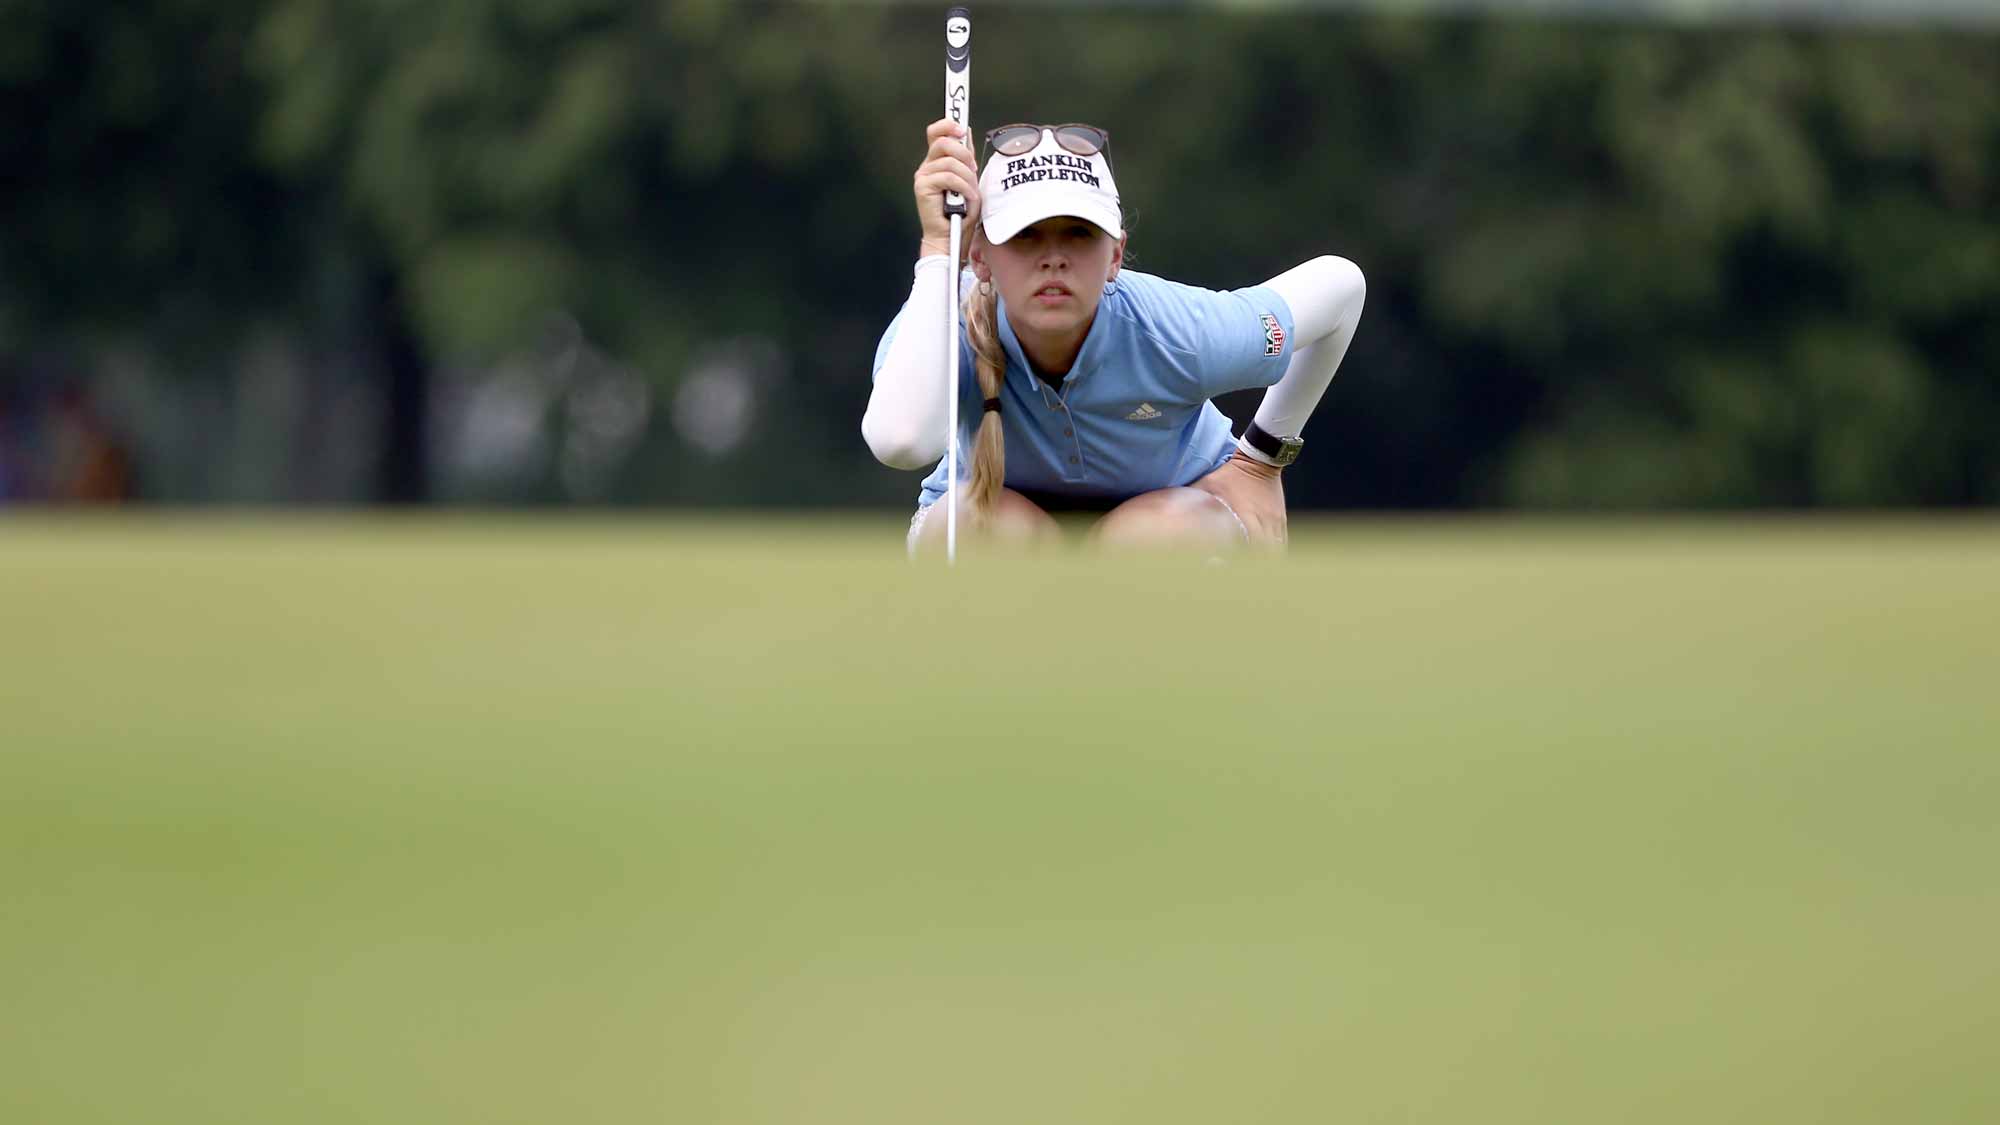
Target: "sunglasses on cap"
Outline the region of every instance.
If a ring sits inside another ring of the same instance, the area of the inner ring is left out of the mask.
[[[1023,155],[1033,150],[1040,142],[1044,132],[1051,133],[1062,148],[1074,155],[1088,157],[1104,151],[1109,141],[1108,131],[1092,125],[1077,123],[1050,125],[1018,123],[998,127],[986,133],[986,140],[990,148],[1001,155],[1011,157]]]

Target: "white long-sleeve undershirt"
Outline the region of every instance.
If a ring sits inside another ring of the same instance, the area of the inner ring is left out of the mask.
[[[949,405],[944,369],[948,359],[945,302],[950,282],[947,256],[940,254],[920,257],[915,266],[912,292],[904,307],[905,312],[880,366],[862,423],[863,435],[873,453],[882,464],[901,469],[925,469],[935,463],[945,452]],[[960,300],[973,280],[970,272],[961,273]],[[932,315],[910,315],[911,310],[933,310]]]
[[[1284,376],[1267,390],[1254,416],[1255,423],[1268,433],[1281,438],[1298,438],[1345,356],[1359,322],[1365,300],[1366,286],[1364,275],[1352,261],[1334,256],[1321,256],[1288,270],[1265,283],[1283,297],[1292,312],[1297,343]],[[1257,460],[1271,464],[1270,458],[1239,440],[1239,450]]]
[[[1277,437],[1297,437],[1336,373],[1357,328],[1365,298],[1365,280],[1359,268],[1344,258],[1323,255],[1286,271],[1266,283],[1283,297],[1293,314],[1294,352],[1283,377],[1268,389],[1255,415],[1258,426]],[[949,407],[945,380],[939,376],[947,360],[946,324],[943,315],[904,315],[882,361],[862,423],[863,436],[879,461],[894,468],[927,469],[944,454]],[[906,310],[942,310],[950,284],[950,268],[944,255],[927,255],[918,259]],[[960,300],[973,280],[969,273],[961,273]],[[1262,452],[1240,445],[1246,455],[1268,462]]]

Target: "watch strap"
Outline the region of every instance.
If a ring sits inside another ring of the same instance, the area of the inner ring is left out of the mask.
[[[1247,426],[1238,443],[1238,447],[1264,463],[1277,467],[1282,467],[1292,464],[1297,458],[1303,444],[1299,438],[1280,438],[1269,433],[1252,420]]]

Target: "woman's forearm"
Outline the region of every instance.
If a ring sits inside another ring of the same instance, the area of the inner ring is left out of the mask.
[[[888,466],[905,469],[926,468],[945,452],[949,405],[945,374],[948,352],[945,300],[951,289],[951,270],[946,256],[940,254],[921,257],[915,267],[912,291],[897,322],[892,339],[875,374],[873,387],[862,423],[863,436],[877,459]]]
[[[1254,418],[1258,426],[1275,437],[1298,437],[1341,363],[1357,327],[1365,299],[1366,281],[1358,266],[1344,258],[1323,255],[1285,272],[1265,283],[1284,298],[1292,311],[1295,349],[1283,378],[1267,390]]]

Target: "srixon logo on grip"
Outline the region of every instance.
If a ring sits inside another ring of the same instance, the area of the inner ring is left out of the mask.
[[[951,75],[963,75],[969,65],[970,21],[962,16],[953,16],[946,21],[946,52],[948,92],[947,99],[949,119],[962,125],[966,122],[967,83],[961,78],[954,81]]]
[[[1085,158],[1068,154],[1053,154],[1025,157],[1007,161],[1001,186],[1004,191],[1024,184],[1046,180],[1078,182],[1094,188],[1102,188],[1101,179],[1093,172],[1090,162]]]

